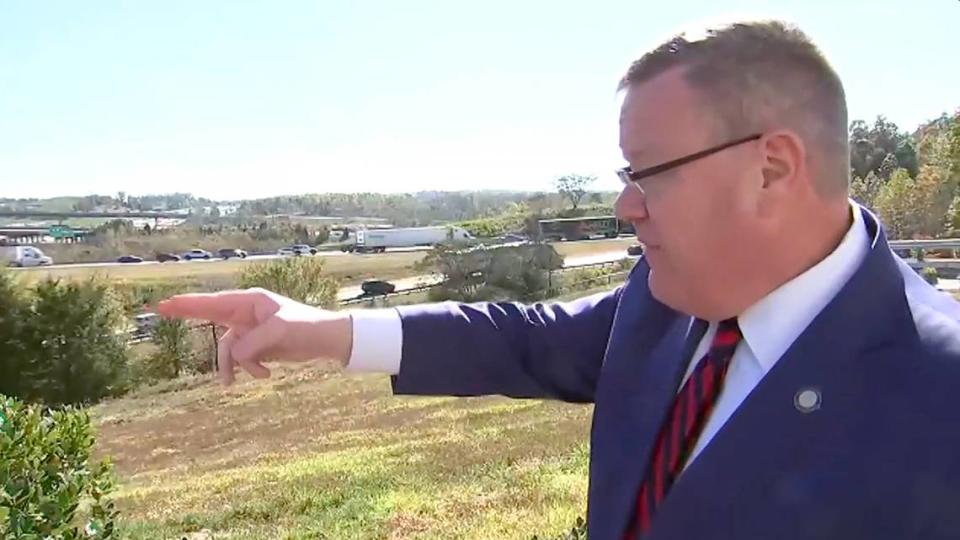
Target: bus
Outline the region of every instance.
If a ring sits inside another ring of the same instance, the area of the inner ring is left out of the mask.
[[[588,216],[584,217],[548,219],[538,221],[541,237],[546,241],[579,240],[586,240],[601,236],[607,238],[614,238],[622,234],[633,234],[633,228],[630,223],[619,220],[614,216]]]

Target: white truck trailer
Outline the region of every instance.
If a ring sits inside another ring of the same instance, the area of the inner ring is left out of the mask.
[[[0,246],[0,264],[5,266],[26,267],[44,266],[53,264],[53,259],[45,254],[38,248],[31,246],[11,246]]]
[[[438,226],[434,227],[399,228],[391,229],[358,229],[355,234],[355,240],[351,247],[350,251],[363,252],[383,252],[388,248],[397,248],[421,246],[432,246],[445,243],[464,243],[473,241],[474,237],[463,228],[452,226]]]

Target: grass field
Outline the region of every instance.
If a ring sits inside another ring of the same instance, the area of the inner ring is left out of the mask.
[[[268,381],[247,380],[225,391],[205,378],[172,380],[161,393],[157,388],[92,408],[99,433],[98,453],[113,457],[122,483],[118,494],[123,538],[168,539],[207,529],[215,538],[246,539],[435,539],[439,538],[528,539],[534,534],[555,534],[570,527],[585,510],[590,407],[501,398],[415,398],[391,396],[388,377],[375,375],[343,375],[315,366],[284,370]]]
[[[137,539],[223,538],[238,539],[529,539],[535,534],[552,536],[569,529],[586,508],[590,406],[497,397],[471,398],[393,397],[386,375],[344,375],[321,364],[277,368],[273,378],[262,382],[241,376],[239,384],[224,390],[207,376],[183,377],[95,407],[90,411],[99,432],[97,454],[113,459],[121,483],[116,497],[121,513],[121,537]],[[603,284],[559,298],[567,300],[612,288],[617,284]]]

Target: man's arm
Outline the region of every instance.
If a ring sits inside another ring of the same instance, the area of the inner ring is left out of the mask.
[[[402,324],[402,357],[398,373],[392,377],[393,389],[398,394],[471,396],[497,394],[521,398],[550,398],[573,402],[592,402],[615,311],[623,287],[567,303],[551,303],[526,306],[516,303],[455,304],[447,303],[397,308]]]

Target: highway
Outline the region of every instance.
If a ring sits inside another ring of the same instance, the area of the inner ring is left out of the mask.
[[[617,261],[627,257],[623,249],[619,249],[589,256],[569,257],[565,258],[564,267],[570,267],[604,263]],[[388,280],[395,285],[397,292],[413,288],[438,284],[442,281],[442,276],[434,274],[427,274],[398,279]],[[362,292],[361,286],[349,286],[341,288],[338,294],[338,300],[346,300],[357,298]]]
[[[137,263],[121,263],[113,261],[107,262],[76,263],[58,264],[41,267],[47,269],[101,268],[160,265],[195,264],[213,264],[227,260],[214,254],[210,259],[200,259],[184,260],[177,262],[162,262],[147,260]],[[235,261],[243,260],[252,262],[286,258],[291,257],[288,255],[275,254],[252,254],[244,259],[232,258],[228,260]],[[354,254],[340,251],[321,251],[312,256],[321,257],[333,257],[350,256]],[[386,253],[396,253],[422,251],[431,249],[427,247],[415,247],[413,248],[389,248]],[[28,271],[35,267],[28,268],[13,268],[13,270]]]

